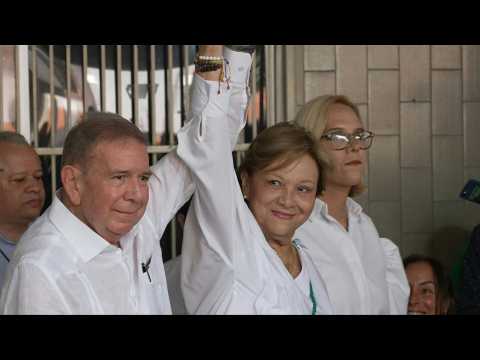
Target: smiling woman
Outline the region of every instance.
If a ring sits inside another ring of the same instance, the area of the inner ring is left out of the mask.
[[[278,124],[263,131],[250,146],[240,170],[243,194],[232,164],[231,151],[243,126],[248,99],[246,86],[252,59],[250,54],[232,51],[226,48],[223,54],[232,71],[229,81],[220,85],[221,71],[199,72],[194,81],[191,100],[193,112],[192,119],[179,133],[178,153],[194,174],[196,189],[185,225],[182,253],[181,285],[187,312],[193,314],[331,314],[332,310],[321,275],[314,267],[312,261],[300,243],[294,241],[293,235],[298,227],[306,221],[313,208],[316,196],[322,189],[322,162],[318,155],[318,144],[306,130],[293,124]],[[198,59],[222,56],[222,46],[201,46]]]
[[[441,315],[452,314],[454,311],[455,303],[452,283],[447,274],[442,264],[437,260],[430,257],[419,255],[412,255],[404,259],[404,264],[411,291],[408,306],[408,315]]]

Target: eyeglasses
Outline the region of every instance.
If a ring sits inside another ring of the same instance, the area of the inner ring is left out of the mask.
[[[375,135],[369,131],[362,131],[352,134],[347,134],[338,130],[336,130],[325,134],[320,138],[329,141],[334,150],[343,150],[349,146],[353,144],[354,140],[360,147],[360,149],[365,150],[369,149],[371,146]]]

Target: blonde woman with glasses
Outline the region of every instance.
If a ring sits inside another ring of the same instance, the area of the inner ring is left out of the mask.
[[[315,207],[308,221],[297,230],[294,236],[302,242],[313,259],[326,284],[327,292],[335,314],[406,314],[408,305],[409,289],[398,248],[390,240],[380,237],[373,222],[365,213],[360,205],[352,199],[364,190],[362,179],[367,159],[367,151],[372,145],[374,134],[364,128],[357,106],[346,97],[329,95],[316,98],[307,103],[297,115],[294,122],[304,127],[312,133],[319,143],[323,158],[327,165],[324,176],[324,191],[317,198]]]

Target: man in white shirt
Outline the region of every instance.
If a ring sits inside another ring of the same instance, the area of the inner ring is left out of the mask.
[[[42,176],[42,169],[39,157],[21,134],[5,131],[0,133],[0,250],[0,288],[1,290],[6,269],[18,241],[30,224],[39,216],[44,205],[45,194]]]
[[[115,114],[96,113],[73,128],[65,140],[61,174],[62,188],[55,194],[52,204],[23,236],[11,261],[0,298],[0,313],[7,314],[171,314],[171,310],[165,276],[159,239],[170,220],[194,191],[189,171],[174,152],[167,154],[150,170],[145,138],[135,125]]]

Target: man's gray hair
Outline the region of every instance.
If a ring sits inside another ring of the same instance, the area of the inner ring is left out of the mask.
[[[68,165],[79,165],[87,169],[87,160],[90,154],[98,143],[103,142],[108,142],[127,138],[133,139],[146,146],[147,146],[147,138],[139,129],[136,125],[119,115],[114,113],[98,112],[92,112],[86,114],[83,120],[72,128],[67,135],[64,144],[62,160],[62,167]]]
[[[24,136],[18,133],[9,131],[0,131],[0,143],[8,143],[22,145],[30,146],[30,145],[26,140]]]

